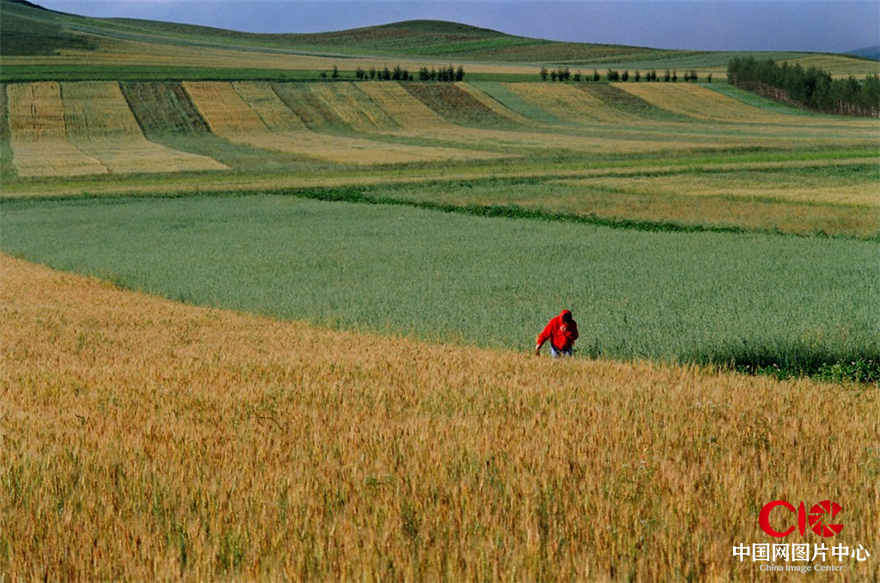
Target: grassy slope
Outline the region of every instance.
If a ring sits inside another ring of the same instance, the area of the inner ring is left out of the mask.
[[[88,49],[119,50],[119,42],[135,42],[182,48],[180,59],[184,63],[188,50],[191,57],[197,57],[200,51],[213,48],[232,49],[244,53],[311,54],[337,56],[369,55],[407,60],[425,58],[445,60],[520,63],[567,63],[574,66],[649,68],[720,68],[732,57],[743,53],[678,51],[638,47],[559,42],[508,35],[500,32],[456,23],[436,21],[410,21],[343,31],[312,34],[252,34],[199,26],[151,21],[122,19],[94,19],[44,10],[6,0],[0,0],[3,13],[2,28],[3,55],[51,55],[62,49]],[[876,70],[876,62],[845,56],[822,56],[832,68],[863,74]],[[804,53],[758,53],[778,59],[797,59],[811,55]],[[7,67],[7,75],[24,76],[27,71],[17,64]],[[93,68],[79,71],[79,76],[103,76],[100,71]],[[241,75],[249,78],[252,74],[242,70]],[[280,76],[282,71],[276,70],[270,76]]]

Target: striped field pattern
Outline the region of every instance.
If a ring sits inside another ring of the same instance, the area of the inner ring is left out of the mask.
[[[62,84],[65,122],[69,139],[84,153],[99,160],[111,173],[156,172],[175,172],[226,169],[226,166],[208,157],[175,150],[147,140],[144,136],[119,87],[117,82],[74,82]]]
[[[59,84],[55,82],[24,83],[7,85],[9,108],[8,114],[13,162],[19,176],[69,176],[107,173],[107,169],[99,160],[84,153],[68,140],[65,124],[65,114]]]
[[[250,83],[202,82],[185,82],[184,86],[215,134],[233,141],[247,144],[255,147],[297,154],[307,157],[341,163],[360,164],[384,164],[426,161],[492,158],[501,156],[495,153],[449,148],[415,146],[374,141],[362,138],[316,133],[303,127],[292,129],[298,123],[291,118],[295,115],[268,86],[253,87]]]
[[[557,118],[572,123],[617,123],[632,122],[638,119],[634,116],[625,114],[610,107],[598,98],[571,85],[564,84],[530,83],[513,83],[506,85],[524,99],[545,110]]]

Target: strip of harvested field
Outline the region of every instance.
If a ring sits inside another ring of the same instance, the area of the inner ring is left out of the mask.
[[[702,120],[762,124],[772,123],[795,124],[803,124],[804,120],[798,116],[788,116],[784,114],[772,113],[746,104],[705,87],[693,84],[647,83],[616,83],[612,85],[662,109],[678,114]]]
[[[55,82],[8,84],[10,143],[13,153],[13,163],[19,176],[71,176],[106,173],[109,169],[97,159],[83,152],[68,140],[60,85]]]
[[[598,122],[607,123],[631,123],[641,118],[609,107],[599,98],[570,85],[564,84],[532,83],[510,83],[506,86],[517,94],[537,107],[545,110],[558,119],[577,124]]]
[[[578,89],[591,95],[600,100],[608,107],[642,119],[664,122],[678,121],[683,122],[691,121],[688,117],[676,114],[653,105],[631,93],[627,92],[612,84],[596,83],[577,85]]]
[[[456,124],[467,126],[499,128],[509,128],[514,125],[509,118],[500,115],[482,103],[456,84],[444,83],[407,83],[403,86],[407,91],[445,119]]]
[[[266,119],[277,121],[286,107],[280,97],[266,87],[249,86],[245,95],[260,97],[252,103],[246,102],[230,83],[196,83],[186,82],[184,85],[198,108],[215,133],[228,139],[262,148],[299,154],[319,159],[348,164],[385,164],[441,160],[487,159],[502,156],[496,153],[447,148],[414,146],[373,141],[365,139],[315,133],[306,129],[291,132],[289,119],[296,115],[291,111],[288,117],[281,121],[277,131],[266,125],[260,112],[268,112]]]
[[[308,84],[300,83],[273,83],[272,88],[285,105],[299,117],[303,120],[307,127],[314,130],[331,129],[346,129],[345,122],[338,116],[321,100],[310,90]]]
[[[269,129],[276,132],[292,132],[306,130],[306,123],[281,101],[269,83],[237,82],[232,84],[235,91],[243,101],[247,103]]]
[[[4,185],[0,199],[14,199],[67,198],[84,196],[144,195],[169,194],[274,191],[279,192],[289,189],[324,187],[340,187],[385,184],[412,184],[421,182],[493,179],[534,179],[539,180],[559,178],[608,177],[708,173],[736,170],[759,170],[779,168],[805,168],[866,163],[880,164],[880,160],[873,157],[817,159],[809,158],[762,161],[749,158],[750,154],[740,161],[728,162],[729,156],[725,154],[723,163],[709,158],[669,161],[660,165],[608,163],[588,168],[574,167],[570,164],[546,164],[490,165],[481,164],[475,167],[399,169],[391,176],[383,169],[355,169],[330,173],[325,170],[308,169],[292,174],[257,175],[253,174],[187,176],[183,175],[170,175],[164,178],[161,184],[146,183],[135,177],[119,177],[111,181],[99,178],[44,182],[37,184],[14,182]],[[258,153],[261,160],[267,151],[254,149]]]
[[[85,153],[99,160],[113,173],[156,172],[175,172],[228,169],[228,167],[209,157],[178,151],[147,140],[144,136],[117,82],[72,82],[61,85],[65,123],[70,140]]]
[[[406,129],[422,129],[451,128],[456,127],[444,119],[420,100],[414,97],[398,83],[380,82],[366,82],[358,84],[359,88],[383,109],[396,123],[400,127]]]
[[[207,123],[201,116],[180,82],[129,82],[120,84],[131,109],[148,139],[178,150],[209,156],[232,168],[251,171],[287,169],[292,171],[312,162],[304,161],[298,156],[256,148],[231,142],[212,133]]]
[[[344,121],[346,125],[354,130],[359,131],[391,130],[399,127],[395,121],[365,93],[360,90],[358,85],[344,81],[343,83],[319,83],[309,84],[309,89],[316,98],[320,100],[337,116]]]
[[[193,103],[207,123],[213,133],[226,137],[239,136],[266,132],[268,129],[258,114],[244,102],[231,83],[225,82],[195,82],[183,81],[183,86],[189,95]]]
[[[839,173],[824,175],[820,173],[809,175],[802,172],[755,172],[735,171],[715,174],[693,174],[670,176],[584,179],[568,183],[595,188],[612,188],[622,192],[639,194],[676,195],[715,197],[721,196],[754,199],[771,199],[823,204],[856,205],[880,208],[880,178],[876,172],[864,171],[849,176]]]

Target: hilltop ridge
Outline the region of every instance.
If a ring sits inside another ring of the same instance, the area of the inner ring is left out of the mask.
[[[723,51],[685,51],[623,45],[557,41],[513,35],[464,23],[435,20],[412,20],[328,32],[271,34],[243,32],[191,24],[124,18],[95,18],[54,11],[25,0],[0,0],[0,55],[4,60],[3,80],[133,78],[143,74],[160,79],[200,77],[197,68],[210,78],[229,78],[240,73],[247,78],[290,79],[293,71],[309,71],[303,78],[310,78],[337,65],[342,70],[354,71],[355,67],[383,66],[400,62],[416,69],[426,63],[464,63],[472,73],[478,63],[482,73],[510,75],[535,75],[539,66],[559,66],[589,69],[692,69],[721,76],[730,58],[749,55],[781,61],[803,60],[811,64],[820,57],[822,67],[839,75],[863,75],[876,73],[876,63],[858,57],[797,52]]]

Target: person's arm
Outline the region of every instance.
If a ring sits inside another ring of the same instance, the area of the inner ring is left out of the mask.
[[[552,331],[552,320],[549,322],[538,336],[536,341],[535,354],[538,355],[544,343],[550,338]]]

